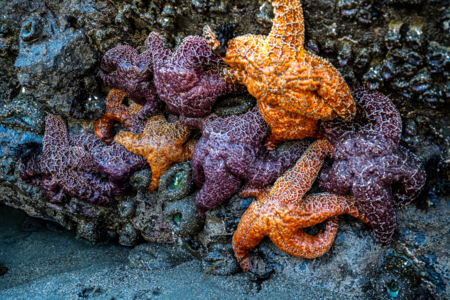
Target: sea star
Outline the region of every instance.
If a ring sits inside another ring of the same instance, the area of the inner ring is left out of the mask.
[[[111,87],[125,91],[132,101],[143,106],[142,110],[138,113],[138,118],[144,121],[157,112],[160,101],[157,96],[156,90],[153,81],[153,68],[151,51],[147,50],[140,54],[133,48],[129,46],[120,45],[108,51],[102,59],[101,66],[99,73],[105,84]]]
[[[284,252],[291,255],[306,258],[315,258],[321,256],[329,250],[337,233],[338,223],[337,215],[348,214],[366,223],[368,221],[358,204],[349,196],[339,196],[327,193],[315,194],[304,196],[313,183],[325,158],[332,150],[332,146],[325,140],[318,140],[308,148],[293,168],[288,171],[277,180],[272,188],[268,187],[261,189],[257,189],[251,186],[247,186],[239,193],[239,197],[257,197],[257,201],[252,203],[242,216],[233,237],[233,248],[238,261],[245,273],[252,270],[250,250],[258,244],[267,235],[277,247]],[[314,236],[306,234],[302,229],[322,222],[329,219],[324,231]]]
[[[111,145],[114,139],[113,126],[115,121],[122,123],[126,129],[132,132],[142,133],[145,126],[145,120],[140,120],[137,116],[143,106],[134,103],[128,107],[122,104],[122,102],[126,96],[125,92],[115,89],[111,89],[106,100],[106,112],[95,122],[94,127],[95,135],[108,145]]]
[[[262,143],[269,132],[269,128],[259,113],[257,107],[242,115],[223,118],[213,115],[206,118],[189,118],[181,117],[179,121],[186,125],[198,128],[202,131],[202,137],[195,147],[192,161],[192,165],[195,183],[201,188],[196,198],[196,207],[201,217],[205,217],[205,210],[216,207],[233,195],[240,185],[242,180],[246,180],[250,183],[261,187],[269,184],[295,163],[310,143],[306,140],[296,144],[276,158],[269,156]]]
[[[306,51],[304,47],[304,32],[302,8],[298,0],[271,0],[275,16],[271,33],[267,36],[246,35],[228,40],[227,45],[222,45],[210,28],[205,25],[204,32],[207,42],[213,50],[219,53],[224,52],[223,47],[227,47],[226,52],[222,58],[230,67],[224,68],[221,75],[227,82],[246,85],[249,93],[257,99],[260,112],[272,129],[271,133],[266,141],[266,145],[270,150],[280,141],[296,139],[302,139],[306,137],[319,137],[318,120],[330,120],[339,116],[347,120],[352,118],[355,112],[355,105],[348,87],[340,73],[326,60]]]
[[[82,135],[69,134],[69,144],[73,147],[77,146],[82,147],[92,155],[93,164],[98,172],[107,177],[110,184],[106,186],[108,188],[101,191],[104,194],[114,196],[122,194],[128,187],[130,177],[136,172],[146,169],[150,167],[145,159],[141,156],[128,151],[120,144],[114,143],[110,146],[105,145],[99,138],[92,134],[86,133]],[[97,185],[100,187],[103,185]]]
[[[192,157],[195,141],[187,141],[190,135],[191,131],[188,127],[184,126],[178,121],[171,123],[167,122],[163,115],[159,114],[152,117],[148,120],[145,128],[142,134],[138,133],[122,132],[118,133],[115,137],[115,141],[123,146],[128,150],[132,152],[145,157],[150,165],[152,172],[152,179],[149,187],[149,191],[155,190],[158,186],[160,176],[174,163],[188,160]]]
[[[45,133],[43,141],[43,151],[39,158],[39,165],[42,176],[41,185],[45,196],[53,203],[62,203],[68,196],[77,198],[82,201],[104,206],[108,206],[112,204],[114,193],[117,188],[114,183],[106,180],[99,173],[93,162],[92,154],[79,145],[71,147],[65,123],[60,117],[48,114],[46,120],[46,124]]]
[[[236,94],[245,92],[246,90],[244,86],[237,85],[228,83],[221,78],[219,74],[219,67],[225,65],[218,55],[213,53],[203,38],[195,36],[189,36],[183,39],[182,43],[175,52],[164,48],[163,42],[161,36],[154,32],[149,35],[146,45],[153,55],[154,75],[154,82],[160,99],[166,103],[166,109],[170,114],[191,117],[204,117],[211,113],[212,107],[219,96],[232,93]]]
[[[368,121],[367,125],[345,122],[338,120],[322,123],[322,129],[326,137],[334,146],[333,156],[335,160],[331,168],[324,169],[320,177],[320,186],[326,191],[342,195],[352,194],[364,210],[374,230],[376,239],[383,245],[389,245],[396,225],[395,209],[399,209],[417,197],[425,183],[426,175],[423,167],[419,159],[405,148],[399,145],[402,129],[401,116],[391,101],[383,94],[362,90],[353,92],[354,99],[364,108]],[[392,184],[397,184],[392,197]]]

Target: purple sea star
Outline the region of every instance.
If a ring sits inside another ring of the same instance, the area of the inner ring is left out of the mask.
[[[149,167],[143,158],[128,152],[121,145],[106,146],[95,135],[87,135],[77,136],[68,134],[65,123],[60,117],[48,114],[46,120],[46,125],[42,152],[37,159],[30,160],[31,167],[25,166],[21,167],[22,172],[21,177],[34,184],[41,184],[44,195],[53,203],[63,203],[68,197],[75,197],[85,202],[103,206],[108,206],[112,204],[112,197],[121,193],[128,187],[128,178],[133,172]],[[42,180],[36,179],[40,173]],[[101,176],[105,174],[108,178]]]
[[[157,111],[160,102],[157,96],[156,89],[153,82],[153,68],[151,51],[147,50],[140,54],[132,47],[124,45],[120,45],[108,51],[103,58],[101,64],[101,69],[99,73],[105,84],[109,86],[126,92],[129,98],[134,102],[143,106],[138,115],[138,119],[145,120],[152,116]]]
[[[213,53],[203,38],[195,36],[187,36],[175,52],[169,49],[164,48],[163,41],[160,35],[154,32],[149,35],[145,45],[153,55],[154,77],[155,85],[160,99],[166,103],[166,108],[169,113],[175,115],[180,115],[188,117],[204,117],[211,113],[212,107],[219,96],[232,93],[237,94],[245,92],[246,88],[243,86],[228,83],[219,76],[219,67],[226,65],[219,56]]]
[[[329,192],[342,195],[352,194],[362,207],[372,226],[377,240],[381,245],[389,245],[396,225],[396,219],[395,210],[401,208],[417,197],[425,183],[426,177],[425,171],[418,157],[399,145],[402,128],[401,116],[391,101],[384,95],[364,90],[358,90],[353,93],[353,97],[365,111],[369,123],[364,125],[336,120],[322,123],[322,131],[334,147],[333,155],[334,161],[332,166],[323,170],[320,176],[320,187]]]
[[[106,176],[111,184],[111,189],[102,191],[103,194],[109,194],[113,196],[122,194],[129,187],[129,179],[134,173],[150,167],[145,158],[141,156],[128,151],[120,144],[114,143],[110,146],[105,145],[99,138],[92,134],[74,135],[69,133],[69,142],[71,146],[82,145],[85,149],[91,153],[93,161],[95,167],[102,175]],[[100,183],[98,186],[101,187]]]
[[[221,118],[213,114],[206,118],[192,118],[180,117],[180,123],[200,129],[203,133],[201,138],[195,147],[192,159],[192,166],[195,183],[202,188],[196,196],[196,206],[200,216],[204,218],[206,210],[216,207],[234,194],[240,185],[242,180],[246,180],[251,184],[259,187],[263,187],[276,179],[297,161],[309,145],[309,141],[301,141],[280,154],[278,158],[270,157],[262,143],[269,132],[269,128],[259,113],[257,107],[243,115]]]

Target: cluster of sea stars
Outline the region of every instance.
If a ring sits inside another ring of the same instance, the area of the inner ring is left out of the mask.
[[[309,145],[309,141],[302,141],[281,154],[277,158],[269,156],[262,143],[269,132],[269,128],[255,107],[253,110],[242,115],[225,118],[221,118],[213,114],[206,118],[181,118],[181,123],[202,130],[202,136],[195,148],[192,160],[192,165],[195,182],[201,189],[196,198],[196,206],[200,216],[204,217],[205,210],[213,208],[231,197],[236,191],[240,185],[242,180],[246,180],[251,184],[262,187],[272,182],[293,165]]]
[[[282,251],[292,255],[308,258],[318,257],[329,251],[337,232],[339,215],[348,214],[372,225],[378,242],[388,246],[395,224],[395,208],[400,208],[416,197],[425,183],[425,174],[418,158],[400,146],[401,121],[399,113],[388,99],[380,94],[357,91],[352,95],[342,76],[329,62],[306,51],[304,47],[303,11],[298,0],[271,0],[275,16],[271,33],[267,37],[250,35],[234,38],[233,26],[224,26],[216,36],[207,25],[204,29],[205,39],[194,36],[186,37],[176,50],[165,49],[161,36],[152,32],[145,43],[147,50],[140,54],[130,46],[119,46],[107,52],[102,61],[100,76],[112,88],[106,102],[106,112],[94,125],[95,134],[69,135],[62,118],[48,115],[42,153],[37,156],[21,153],[29,158],[29,163],[20,167],[22,177],[29,182],[41,184],[45,195],[53,202],[62,202],[68,195],[99,205],[110,205],[113,197],[125,191],[129,178],[134,172],[150,167],[153,173],[148,191],[157,190],[160,177],[175,163],[192,159],[193,178],[200,190],[196,196],[196,209],[203,219],[207,210],[216,207],[233,195],[244,180],[248,185],[239,193],[240,197],[257,197],[242,217],[233,238],[234,252],[244,271],[252,270],[249,251],[267,235]],[[218,97],[228,94],[240,94],[246,90],[257,99],[257,107],[238,115],[220,117],[210,112]],[[330,193],[305,195],[315,180],[326,156],[332,154],[335,159],[333,166],[323,171],[320,178],[321,187]],[[354,97],[365,110],[370,124],[364,125],[349,122],[356,113]],[[307,139],[296,143],[276,155],[275,146],[281,141],[325,137],[311,144]],[[307,235],[302,229],[326,221],[326,229],[315,236]],[[129,132],[119,132],[114,138],[113,121],[121,122]],[[200,141],[190,140],[192,130],[188,127],[198,128],[202,134]],[[169,115],[168,120],[159,110],[163,103]],[[122,103],[127,95],[134,103],[128,107]],[[397,184],[392,198],[391,186]],[[338,117],[346,121],[329,121]],[[37,145],[30,145],[29,149],[37,149]],[[325,121],[319,129],[319,120]]]
[[[113,201],[112,197],[120,194],[128,187],[128,180],[132,173],[147,168],[148,165],[143,158],[127,151],[121,145],[106,146],[103,142],[93,135],[76,135],[68,134],[64,121],[59,117],[47,114],[42,153],[31,159],[23,160],[23,164],[19,167],[21,177],[28,182],[40,185],[45,195],[51,203],[62,203],[69,197],[75,197],[82,201],[108,207]]]
[[[95,135],[101,139],[104,142],[109,145],[113,142],[114,138],[113,127],[114,121],[122,123],[128,131],[140,133],[143,131],[145,124],[145,120],[138,119],[138,115],[142,108],[141,105],[134,103],[128,107],[122,104],[122,103],[126,96],[125,92],[115,89],[111,89],[106,100],[106,112],[95,122],[94,127]]]
[[[242,217],[233,239],[233,246],[237,258],[245,271],[251,270],[249,251],[266,235],[283,251],[293,255],[312,258],[320,256],[328,250],[332,243],[337,229],[337,218],[330,219],[326,231],[312,238],[299,230],[343,213],[350,213],[373,226],[377,240],[383,245],[389,245],[395,226],[395,208],[399,208],[416,198],[425,182],[425,172],[417,157],[400,146],[401,121],[399,113],[387,98],[379,94],[369,94],[360,90],[354,95],[366,111],[370,124],[363,126],[348,122],[356,114],[356,106],[349,89],[339,72],[327,61],[304,50],[304,31],[302,9],[298,0],[271,0],[275,16],[271,33],[267,37],[248,35],[235,38],[231,27],[221,28],[218,36],[206,25],[203,31],[208,44],[230,66],[221,70],[221,75],[227,82],[245,85],[258,102],[259,111],[272,130],[265,142],[266,147],[271,150],[281,141],[311,137],[320,138],[325,134],[335,148],[333,154],[335,161],[332,168],[325,170],[321,177],[321,186],[326,190],[340,195],[353,194],[358,204],[351,197],[326,194],[303,197],[317,175],[326,153],[333,149],[327,142],[318,141],[307,151],[294,168],[278,179],[272,190],[248,187],[239,193],[241,197],[258,196],[258,201],[252,204]],[[328,121],[340,117],[346,121],[324,122],[322,128],[324,133],[319,130],[318,120]],[[394,203],[391,194],[391,186],[394,182],[398,185],[394,191]],[[206,182],[209,178],[199,177]],[[228,167],[226,163],[222,163],[222,167]]]

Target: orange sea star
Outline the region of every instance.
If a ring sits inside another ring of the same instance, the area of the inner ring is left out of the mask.
[[[245,35],[229,40],[226,46],[226,55],[220,41],[207,25],[204,29],[204,35],[211,48],[216,52],[223,55],[223,60],[230,66],[222,70],[222,76],[227,82],[246,85],[250,94],[257,98],[260,113],[273,130],[266,142],[267,148],[273,148],[275,144],[284,140],[301,139],[308,137],[319,137],[318,120],[330,120],[339,116],[347,120],[352,118],[355,113],[355,105],[350,91],[342,76],[329,62],[305,50],[304,45],[304,30],[302,9],[298,0],[271,0],[275,16],[271,33],[267,36]]]
[[[121,132],[116,135],[114,139],[117,143],[121,144],[128,150],[132,152],[145,157],[150,165],[152,172],[152,179],[149,187],[149,191],[155,190],[158,186],[159,178],[173,163],[185,161],[192,157],[193,151],[195,145],[195,141],[187,141],[190,135],[191,131],[188,127],[184,126],[177,121],[172,123],[168,122],[163,115],[159,114],[152,117],[148,120],[145,128],[142,134],[140,133]]]
[[[126,93],[117,89],[111,89],[106,100],[106,112],[95,122],[94,127],[95,135],[108,145],[112,144],[114,138],[113,127],[114,121],[122,123],[126,129],[132,132],[142,132],[146,122],[140,120],[137,116],[138,113],[142,107],[141,105],[134,103],[129,107],[122,105],[122,102],[126,96]]]
[[[237,229],[233,237],[233,248],[237,259],[245,272],[252,270],[251,260],[249,256],[250,250],[254,247],[267,235],[281,251],[291,255],[306,258],[315,258],[321,256],[329,250],[337,233],[338,223],[337,215],[348,214],[366,223],[368,220],[358,205],[351,196],[339,196],[327,193],[314,194],[305,196],[305,194],[310,188],[317,176],[325,157],[331,153],[333,147],[325,140],[318,140],[309,147],[293,168],[288,171],[276,181],[272,188],[268,187],[261,189],[257,189],[251,186],[246,187],[240,192],[239,197],[247,197],[256,196],[258,200],[252,203],[242,216]],[[329,218],[326,229],[315,236],[308,235],[301,229],[322,223]]]

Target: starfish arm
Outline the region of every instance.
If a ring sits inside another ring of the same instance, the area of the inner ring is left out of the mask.
[[[189,68],[195,68],[203,66],[218,66],[223,65],[222,59],[218,55],[214,54],[204,38],[197,36],[189,36],[184,38],[182,43],[176,51],[173,57],[173,62],[181,66]]]
[[[328,166],[323,168],[320,174],[319,179],[320,188],[330,193],[341,195],[347,195],[351,193],[352,186],[353,180],[352,175],[348,166],[347,167],[348,161],[338,161],[336,159],[332,166]]]
[[[140,120],[145,121],[149,118],[156,114],[158,111],[159,105],[159,101],[156,97],[152,92],[147,93],[147,94],[152,96],[146,97],[146,102],[137,115],[137,118]]]
[[[273,22],[272,29],[267,39],[274,44],[273,47],[278,47],[281,45],[289,45],[293,49],[302,50],[304,46],[304,24],[302,7],[299,0],[271,0],[275,15]]]
[[[153,57],[152,53],[150,49],[149,49],[139,54],[141,55],[136,56],[133,62],[134,65],[138,67],[142,70],[149,75],[153,73]]]
[[[179,120],[182,125],[187,126],[193,128],[200,129],[198,130],[203,131],[203,129],[204,125],[209,118],[210,117],[204,118],[192,118],[188,117],[180,116]]]
[[[328,193],[319,193],[305,196],[303,200],[295,205],[286,212],[285,220],[286,218],[290,222],[298,224],[291,227],[294,228],[304,228],[319,224],[330,218],[346,214],[358,219],[364,223],[368,223],[369,221],[367,217],[364,213],[361,206],[358,204],[352,196],[340,196]]]
[[[96,190],[98,193],[96,196],[96,192],[90,194],[95,194],[93,198],[97,198],[101,195],[105,196],[106,197],[112,197],[118,195],[117,193],[114,193],[119,190],[123,192],[127,186],[123,186],[119,187],[112,181],[106,180],[100,177],[90,173],[84,172],[80,172],[79,175],[83,180],[84,181],[89,183],[92,188]]]
[[[356,106],[349,88],[341,74],[334,67],[331,63],[324,59],[308,52],[305,52],[305,61],[312,69],[303,75],[307,75],[309,84],[307,87],[309,90],[309,96],[297,97],[297,103],[293,102],[294,106],[300,108],[306,107],[307,116],[318,119],[325,120],[330,120],[338,116],[346,120],[352,119],[356,112]],[[304,79],[294,80],[285,86],[287,87],[299,85],[299,80],[304,86]],[[308,109],[308,106],[314,107],[314,110]],[[296,99],[293,94],[291,99]]]
[[[116,47],[106,52],[106,53],[102,59],[101,64],[101,69],[107,72],[112,72],[116,70],[119,65],[124,64],[133,64],[133,57],[138,55],[137,51],[133,48],[129,46],[125,45],[120,45]]]
[[[253,202],[241,217],[238,227],[233,236],[232,244],[235,255],[236,258],[244,272],[252,271],[251,257],[249,256],[250,250],[260,243],[263,239],[263,238],[269,234],[270,229],[264,217],[259,214],[257,202]]]
[[[152,176],[151,181],[149,187],[149,192],[153,191],[157,189],[159,184],[159,180],[162,174],[163,174],[169,169],[172,164],[172,161],[168,159],[166,153],[167,149],[162,150],[164,151],[154,151],[159,153],[155,154],[153,154],[150,159],[148,158],[149,163],[151,167],[152,172]],[[147,157],[149,157],[148,154]]]
[[[83,147],[85,151],[91,152],[99,150],[107,146],[102,142],[98,137],[93,134],[87,133],[85,133],[81,135],[77,135],[70,133],[69,134],[69,145],[72,147]]]
[[[52,203],[61,203],[65,201],[66,200],[66,196],[63,191],[60,187],[56,179],[56,177],[47,175],[43,175],[42,178],[41,184],[42,188],[42,190],[47,199]]]
[[[227,82],[231,84],[235,84],[244,85],[246,84],[247,76],[246,72],[243,70],[235,69],[228,67],[224,67],[221,71],[221,77]]]
[[[319,139],[324,137],[319,131],[319,128],[317,120],[295,113],[283,112],[283,110],[266,104],[267,103],[258,103],[260,111],[264,118],[271,128],[271,132],[264,142],[264,146],[271,151],[275,150],[277,144],[283,141],[288,140],[303,139],[307,137],[311,137]]]
[[[205,25],[203,28],[203,35],[207,44],[213,51],[218,47],[220,46],[220,42],[217,40],[217,36],[208,25]]]
[[[395,209],[400,209],[409,203],[419,195],[426,182],[426,172],[419,158],[401,145],[399,151],[397,152],[400,162],[398,169],[398,177],[395,179],[398,185],[398,187],[394,193],[394,205]]]
[[[302,141],[292,146],[291,148],[283,152],[276,158],[268,156],[257,156],[253,162],[246,167],[242,177],[247,180],[250,184],[258,186],[264,186],[272,182],[279,177],[299,159],[309,146],[310,142],[308,141]],[[226,166],[229,166],[228,162]]]
[[[348,132],[354,133],[357,127],[354,122],[347,122],[340,119],[334,119],[330,121],[322,122],[320,128],[321,131],[324,135],[326,139],[330,141],[330,143],[334,146],[336,152],[336,148],[341,148],[337,146],[341,137]]]
[[[363,89],[353,92],[355,99],[358,99],[358,103],[363,107],[366,114],[366,118],[368,119],[369,123],[361,128],[360,130],[366,133],[381,136],[385,138],[385,144],[388,140],[389,142],[388,146],[390,150],[396,150],[400,142],[402,127],[402,120],[399,112],[389,98],[382,94],[374,92],[369,92]]]
[[[354,183],[352,190],[354,197],[362,208],[368,219],[369,223],[372,227],[376,238],[379,243],[384,246],[390,245],[392,236],[396,226],[396,217],[392,201],[391,190],[390,185],[373,179],[369,181],[364,179],[371,178],[367,175],[361,177],[360,181]]]
[[[241,181],[229,172],[222,161],[213,161],[209,160],[204,167],[205,176],[206,180],[196,197],[196,207],[199,214],[204,219],[206,210],[217,207],[224,201],[231,197],[239,187]]]
[[[77,147],[71,147],[70,150],[70,156],[71,158],[69,164],[71,169],[74,170],[95,173],[99,172],[98,171],[95,167],[93,160],[92,154],[88,152],[82,147],[75,146]]]
[[[293,256],[312,259],[312,258],[316,258],[321,256],[328,252],[332,245],[336,236],[338,228],[338,217],[334,217],[329,219],[324,231],[314,236],[307,234],[298,228],[296,234],[289,235],[285,236],[282,227],[279,226],[270,233],[270,238],[275,245],[282,251]]]
[[[111,135],[113,128],[113,122],[108,118],[104,115],[103,116],[95,121],[94,126],[94,131],[95,135],[101,139],[102,141],[108,145],[111,145],[114,139],[115,138]]]
[[[258,199],[259,199],[268,195],[270,191],[270,187],[262,187],[264,188],[254,186],[250,184],[248,184],[239,192],[238,196],[241,198],[255,197]]]
[[[114,138],[115,142],[120,144],[126,148],[127,150],[136,154],[144,156],[147,151],[145,145],[142,141],[143,137],[143,134],[137,133],[123,132],[119,132]]]
[[[105,73],[104,71],[100,70],[99,70],[98,74],[103,81],[105,85],[119,89],[126,89],[126,85],[124,84],[123,79],[120,75],[119,72],[115,71],[111,73]]]
[[[57,152],[61,150],[61,148],[68,147],[69,145],[69,141],[67,132],[67,128],[64,122],[61,117],[52,115],[53,114],[48,114],[46,120],[46,124],[44,137],[42,142],[43,144],[43,152],[48,151],[53,151]]]
[[[169,49],[165,49],[164,44],[164,43],[161,36],[157,33],[152,31],[145,42],[145,44],[146,48],[150,50],[152,54],[154,67],[158,67],[162,65],[167,62],[167,61],[173,54],[171,50]]]
[[[311,144],[293,168],[284,173],[275,183],[272,189],[271,195],[275,198],[281,199],[285,203],[297,201],[301,201],[304,195],[310,188],[317,176],[324,160],[332,151],[332,146],[327,140],[319,140]]]

